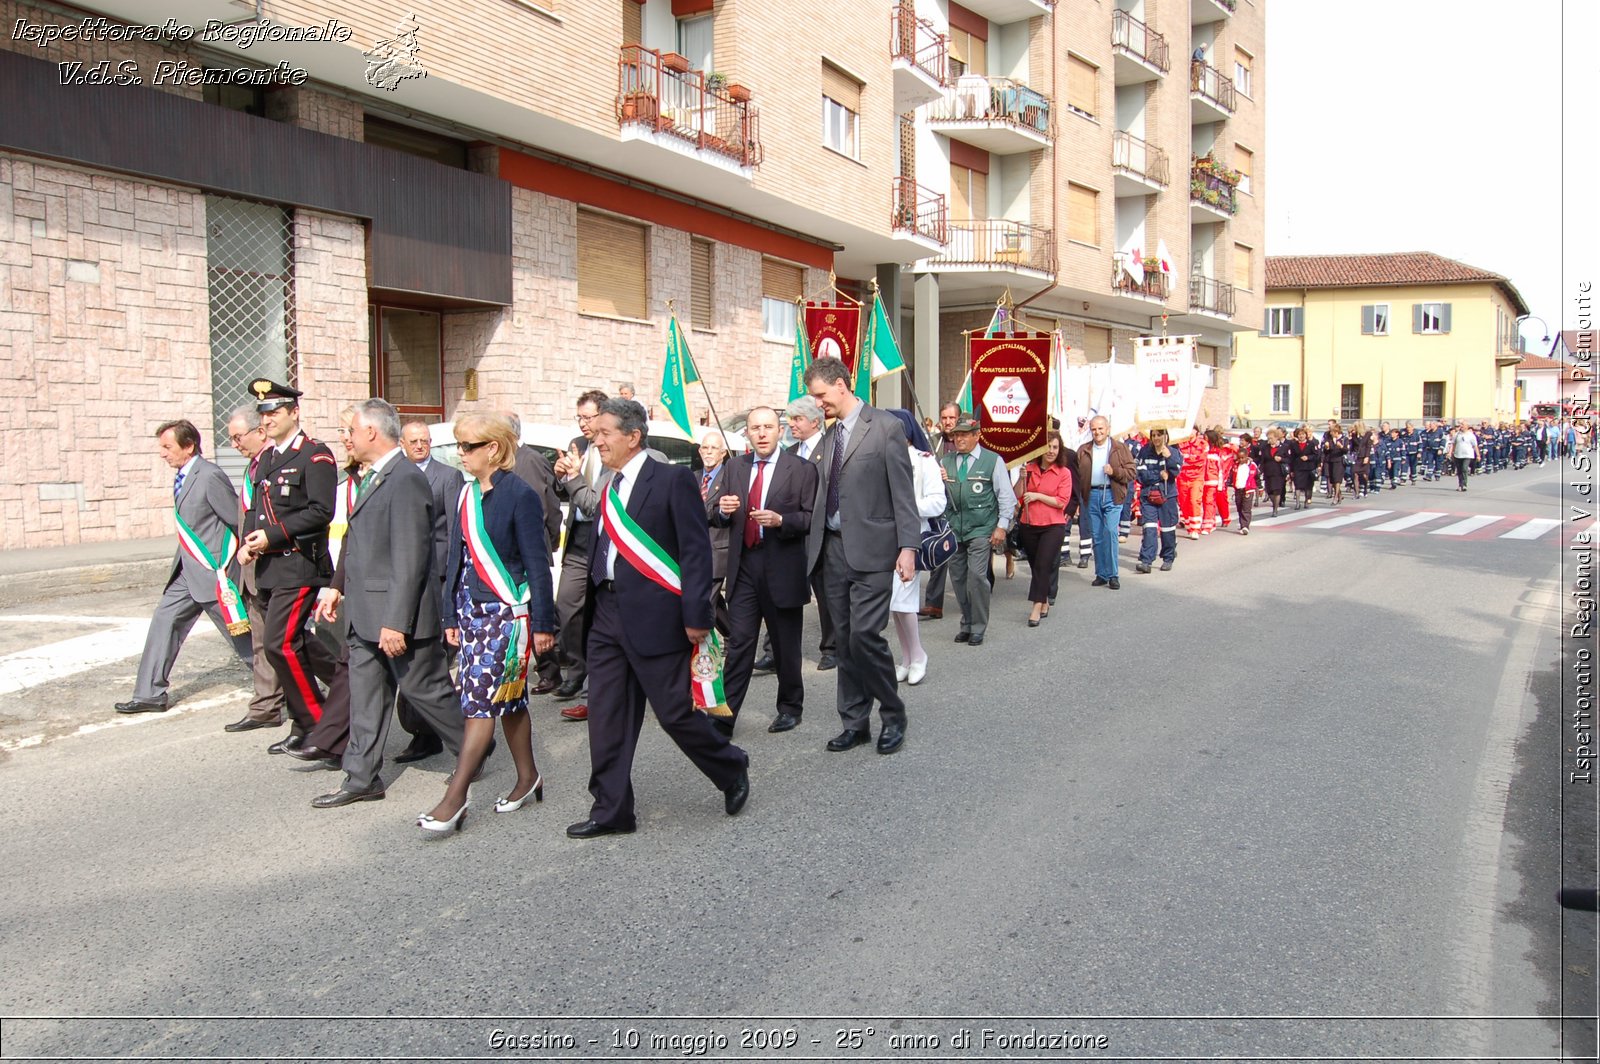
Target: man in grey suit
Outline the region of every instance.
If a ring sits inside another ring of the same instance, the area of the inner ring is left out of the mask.
[[[225,731],[233,733],[281,726],[285,718],[285,697],[276,673],[265,653],[266,615],[260,601],[255,576],[256,562],[239,565],[239,589],[246,602],[251,638],[254,695],[244,717],[223,727]],[[268,443],[254,404],[237,408],[230,417],[227,427],[230,443],[247,461],[245,480],[247,485],[253,485],[257,458]],[[249,507],[241,493],[238,523],[241,527]]]
[[[132,699],[113,706],[120,713],[164,712],[169,706],[168,678],[182,644],[201,612],[207,614],[247,668],[252,664],[252,651],[244,604],[238,600],[237,585],[231,582],[238,570],[230,556],[237,548],[239,501],[230,481],[221,468],[202,457],[198,429],[187,419],[163,423],[155,433],[162,457],[175,472],[173,494],[180,538],[166,586],[155,610],[141,658]],[[214,565],[220,565],[231,581],[223,584],[222,595],[235,601],[219,603],[219,580]],[[231,631],[223,609],[234,611],[237,631]]]
[[[877,745],[879,754],[893,754],[903,744],[906,722],[905,706],[897,691],[894,660],[883,633],[889,618],[892,580],[913,580],[921,529],[913,484],[913,472],[905,432],[898,420],[860,401],[852,392],[849,372],[841,360],[827,356],[813,361],[805,373],[806,388],[835,422],[821,446],[817,495],[807,545],[808,572],[823,566],[824,586],[836,634],[838,665],[837,700],[844,731],[826,744],[829,751],[841,752],[869,741],[872,703],[879,703],[882,725]]]
[[[441,738],[452,757],[459,753],[464,722],[449,674],[443,645],[437,575],[433,571],[433,498],[426,476],[401,453],[399,416],[386,401],[374,398],[357,405],[350,433],[351,455],[368,468],[347,518],[348,527],[332,597],[340,593],[349,623],[350,737],[341,762],[346,776],[340,790],[312,799],[314,808],[332,808],[385,797],[385,785],[380,775],[390,718],[389,710],[397,690]]]

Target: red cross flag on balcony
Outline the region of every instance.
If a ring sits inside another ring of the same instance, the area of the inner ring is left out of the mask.
[[[1179,337],[1140,337],[1135,340],[1135,367],[1137,382],[1137,420],[1146,427],[1185,428],[1193,424],[1204,389],[1194,370],[1194,336]]]

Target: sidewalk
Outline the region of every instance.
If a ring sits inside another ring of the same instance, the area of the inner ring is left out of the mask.
[[[159,586],[175,552],[175,539],[168,537],[21,550],[0,551],[0,608],[34,605],[60,597]]]

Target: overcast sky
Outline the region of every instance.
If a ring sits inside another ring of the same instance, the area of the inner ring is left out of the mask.
[[[1593,0],[1346,0],[1267,0],[1267,254],[1429,251],[1507,276],[1551,330],[1575,327],[1577,281],[1600,283],[1600,87],[1600,4]],[[1541,350],[1542,327],[1531,321],[1523,328],[1531,350]]]

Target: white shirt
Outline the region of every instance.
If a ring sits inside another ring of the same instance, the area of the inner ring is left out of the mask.
[[[281,455],[291,449],[304,433],[298,430],[290,438],[281,445],[277,444],[274,445],[276,452]]]
[[[797,442],[795,453],[804,460],[810,461],[817,445],[823,435],[820,431],[805,439]]]
[[[845,437],[844,444],[846,451],[860,425],[860,414],[865,404],[858,401],[852,411],[840,420]],[[825,527],[832,531],[840,531],[842,518],[838,512],[830,517],[825,517]],[[826,498],[823,505],[826,506]]]
[[[617,496],[625,508],[644,464],[650,460],[648,453],[642,450],[632,457],[617,474],[623,478],[620,486],[616,487]],[[605,566],[606,578],[614,581],[616,560],[618,556],[618,550],[615,542],[608,537],[608,550]],[[616,484],[615,477],[607,485],[607,493]]]
[[[397,454],[401,453],[401,448],[398,446],[395,447],[373,462],[369,470],[369,474],[374,474],[382,471]]]
[[[1104,470],[1109,458],[1111,443],[1109,437],[1104,443],[1093,445],[1092,454],[1091,487],[1098,486],[1108,486],[1110,482]]]
[[[754,486],[757,471],[765,467],[765,471],[762,482],[762,491],[759,499],[751,500],[749,510],[766,509],[766,499],[771,487],[778,454],[776,450],[764,459],[753,451],[751,455],[752,460],[750,477],[747,487],[747,491]]]

